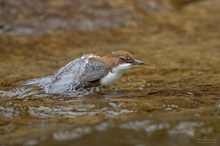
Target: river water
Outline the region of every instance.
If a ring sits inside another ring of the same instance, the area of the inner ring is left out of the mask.
[[[0,146],[20,145],[29,146],[42,145],[40,146],[77,145],[81,146],[88,145],[95,146],[99,145],[142,146],[153,145],[157,146],[164,145],[194,146],[203,144],[208,145],[219,145],[220,141],[220,21],[220,0],[202,0],[153,0],[149,1],[139,0],[119,0],[114,2],[109,0],[96,0],[92,1],[80,0],[53,1],[31,0],[12,1],[0,0],[0,93],[15,90],[20,93],[9,96],[0,95]],[[49,75],[64,65],[85,53],[95,53],[99,55],[105,55],[120,49],[127,50],[136,58],[144,61],[147,65],[134,67],[125,73],[118,83],[110,87],[105,88],[100,91],[81,97],[70,97],[59,95],[43,95],[19,96],[21,91],[19,84],[29,79]]]

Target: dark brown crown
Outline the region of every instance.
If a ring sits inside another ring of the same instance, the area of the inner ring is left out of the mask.
[[[126,63],[133,63],[135,59],[133,57],[129,52],[122,50],[118,50],[120,51],[111,52],[113,53],[106,56],[100,58],[101,61],[105,63],[111,68],[112,68],[119,65],[119,64]]]
[[[111,58],[116,59],[118,60],[118,64],[121,63],[133,63],[134,59],[135,58],[131,55],[132,54],[128,52],[123,50],[118,50],[120,51],[111,52],[113,53],[107,56],[107,57]]]
[[[89,59],[95,61],[96,59],[96,61],[98,60],[108,65],[110,69],[111,68],[114,67],[120,65],[118,64],[129,63],[135,65],[140,64],[144,64],[143,62],[135,59],[134,58],[131,54],[131,53],[128,52],[123,50],[118,50],[120,51],[111,52],[113,53],[106,56],[97,58]]]

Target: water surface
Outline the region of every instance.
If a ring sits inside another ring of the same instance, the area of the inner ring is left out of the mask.
[[[166,1],[155,1],[147,2],[140,0],[136,2],[131,1],[127,2],[123,1],[115,2],[97,0],[95,3],[89,3],[77,1],[54,2],[50,1],[44,4],[40,1],[32,1],[28,2],[24,0],[20,2],[1,1],[1,19],[0,33],[0,61],[0,91],[7,91],[19,89],[19,84],[29,79],[44,76],[50,74],[69,62],[85,53],[96,53],[100,55],[106,55],[116,50],[123,49],[131,52],[137,58],[146,62],[145,66],[135,67],[125,73],[118,83],[113,86],[83,97],[70,97],[59,95],[31,94],[30,96],[20,96],[20,90],[12,97],[0,96],[0,145],[22,145],[26,146],[43,145],[121,145],[141,146],[150,145],[192,145],[199,145],[204,142],[208,145],[219,145],[220,137],[220,116],[219,112],[220,104],[220,58],[220,44],[219,40],[220,36],[220,4],[219,0],[203,1]],[[14,8],[13,11],[5,7]]]

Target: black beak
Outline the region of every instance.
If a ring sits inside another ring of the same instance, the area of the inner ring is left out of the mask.
[[[136,65],[143,65],[146,64],[142,61],[138,60],[135,59],[133,63],[131,64]]]

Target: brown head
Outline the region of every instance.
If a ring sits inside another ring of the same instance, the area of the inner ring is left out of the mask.
[[[131,53],[128,52],[123,50],[119,50],[119,51],[112,52],[112,54],[105,56],[104,59],[106,59],[106,60],[110,66],[114,67],[120,64],[131,64],[131,66],[134,65],[143,65],[144,63],[145,62],[135,59],[134,58],[131,54]]]

